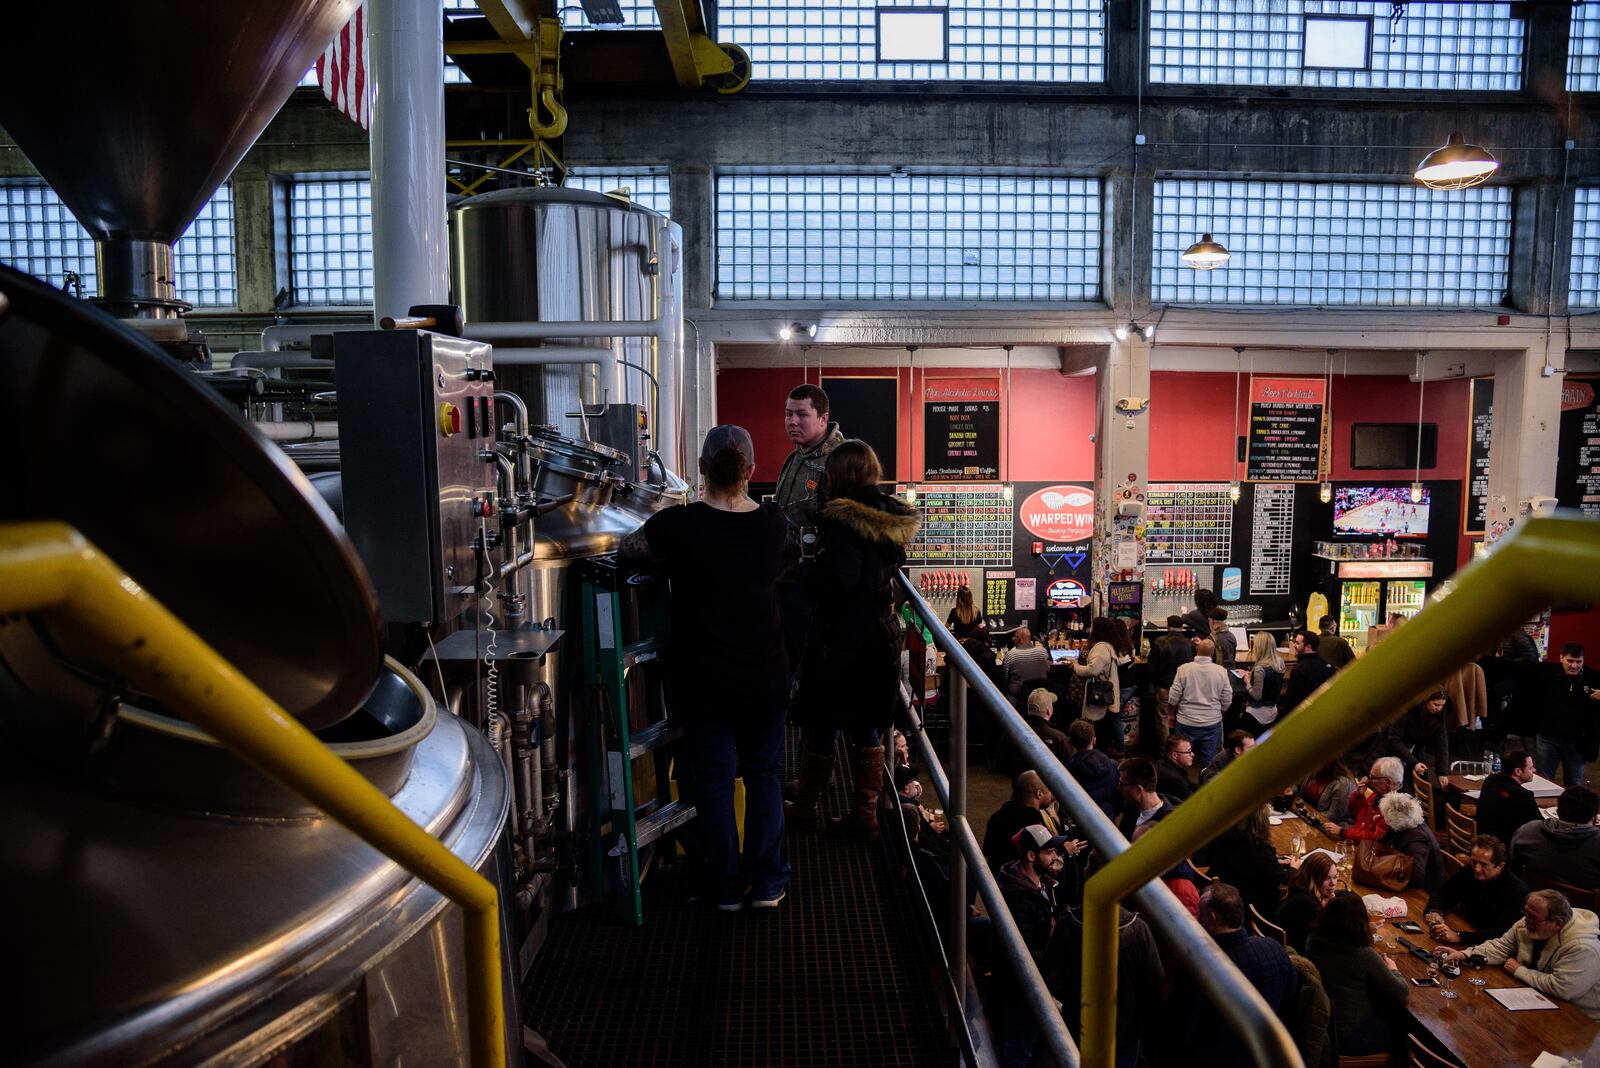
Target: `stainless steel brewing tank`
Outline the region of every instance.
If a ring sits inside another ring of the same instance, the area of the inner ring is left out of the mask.
[[[654,326],[629,328],[634,337],[542,339],[545,348],[594,348],[604,368],[575,363],[518,364],[533,344],[496,339],[495,368],[501,387],[520,393],[530,406],[534,422],[554,425],[561,434],[580,439],[587,436],[579,420],[567,417],[581,402],[628,401],[644,404],[650,411],[654,447],[674,469],[681,462],[679,393],[682,379],[681,228],[660,214],[599,193],[561,188],[529,188],[502,191],[461,199],[451,209],[451,271],[453,300],[462,307],[470,332],[479,324],[616,321]]]

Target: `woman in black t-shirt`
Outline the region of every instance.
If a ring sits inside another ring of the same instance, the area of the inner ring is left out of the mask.
[[[666,657],[672,720],[684,726],[689,776],[686,785],[698,812],[690,828],[707,866],[705,891],[723,911],[739,911],[748,899],[753,908],[775,908],[784,897],[791,871],[782,856],[783,817],[781,777],[789,673],[778,606],[777,585],[788,535],[788,522],[778,506],[757,504],[746,491],[754,467],[752,442],[743,428],[723,424],[708,432],[698,465],[706,483],[699,502],[660,511],[622,542],[618,552],[625,561],[662,570],[670,580],[671,647]],[[744,849],[741,857],[733,806],[735,776],[742,775],[746,792]]]

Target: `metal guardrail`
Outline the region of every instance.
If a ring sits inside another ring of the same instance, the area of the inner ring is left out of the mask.
[[[502,988],[499,902],[497,888],[399,810],[390,800],[160,604],[70,525],[54,522],[0,522],[0,613],[38,613],[62,622],[137,687],[157,697],[240,756],[306,798],[381,853],[461,907],[463,914],[471,1049],[474,1064],[503,1068],[506,1062],[506,1024]]]
[[[1060,1068],[1074,1068],[1081,1063],[1111,1065],[1110,1047],[1104,1061],[1082,1060],[1055,1001],[1024,944],[968,822],[966,810],[966,714],[969,701],[974,695],[1048,786],[1079,831],[1102,856],[1113,860],[1131,849],[1127,841],[944,626],[941,619],[902,574],[899,581],[907,599],[929,629],[951,672],[951,764],[948,780],[930,742],[919,729],[914,740],[928,768],[959,852],[952,855],[947,950],[958,995],[965,990],[966,877],[969,864],[999,937],[1001,951],[1020,980],[1021,993],[1040,1024],[1042,1038]],[[1179,950],[1196,981],[1220,1013],[1244,1039],[1256,1064],[1264,1068],[1304,1068],[1293,1040],[1273,1010],[1157,876],[1129,894],[1138,904],[1141,916]],[[1115,1012],[1115,945],[1113,941],[1111,969],[1085,973],[1111,977],[1110,983],[1083,983],[1086,1007],[1091,989],[1107,997]],[[1086,917],[1086,947],[1091,940]],[[1112,936],[1117,935],[1113,910]]]
[[[1111,1066],[1114,1055],[1119,901],[1165,871],[1303,777],[1410,707],[1439,680],[1560,596],[1600,600],[1600,523],[1578,517],[1527,519],[1484,560],[1477,561],[1440,585],[1424,610],[1324,686],[1257,745],[1087,881],[1085,888],[1083,965],[1085,973],[1110,977],[1111,982],[1085,984],[1082,1014],[1084,1062],[1094,1066]],[[1267,1049],[1242,1018],[1219,1004],[1260,1061]]]

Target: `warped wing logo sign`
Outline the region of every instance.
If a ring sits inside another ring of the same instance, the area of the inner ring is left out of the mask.
[[[1088,489],[1080,486],[1057,485],[1043,488],[1029,495],[1022,503],[1019,514],[1023,526],[1037,538],[1048,543],[1071,544],[1090,540],[1094,532],[1094,496]]]

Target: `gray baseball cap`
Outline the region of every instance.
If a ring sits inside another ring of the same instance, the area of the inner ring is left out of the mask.
[[[702,446],[700,458],[703,462],[710,463],[719,451],[728,448],[737,449],[745,458],[747,464],[753,464],[755,460],[752,438],[744,428],[731,424],[722,424],[713,427],[707,433]]]

